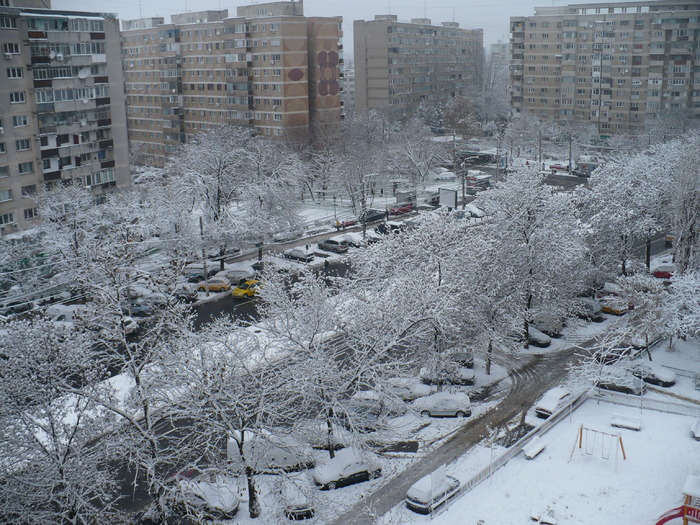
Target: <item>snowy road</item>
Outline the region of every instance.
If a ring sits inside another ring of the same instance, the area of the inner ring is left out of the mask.
[[[539,356],[525,356],[513,366],[512,359],[498,361],[509,370],[512,386],[495,409],[482,414],[466,425],[443,445],[413,464],[409,469],[387,483],[374,493],[365,497],[332,523],[336,525],[362,525],[374,523],[373,517],[381,516],[403,500],[408,488],[420,478],[432,472],[442,465],[451,463],[464,454],[488,435],[487,427],[494,428],[503,426],[527,411],[542,394],[563,380],[567,372],[567,365],[575,358],[581,347],[564,349],[558,353]],[[589,341],[580,346],[587,346],[593,341]]]

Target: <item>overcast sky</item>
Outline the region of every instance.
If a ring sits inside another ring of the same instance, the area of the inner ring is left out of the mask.
[[[352,54],[352,22],[359,19],[370,20],[377,14],[395,14],[400,21],[409,21],[413,18],[429,18],[434,25],[447,21],[457,21],[463,29],[484,29],[484,43],[486,47],[499,40],[508,41],[509,17],[514,16],[525,16],[533,14],[535,6],[564,5],[571,3],[592,3],[598,0],[583,2],[543,0],[464,0],[460,2],[453,0],[376,0],[305,0],[304,11],[306,16],[343,16],[345,50],[348,57]],[[120,19],[126,20],[144,17],[163,16],[168,23],[170,15],[190,11],[228,9],[229,16],[235,16],[237,6],[263,2],[216,0],[53,0],[52,6],[56,9],[116,13]]]

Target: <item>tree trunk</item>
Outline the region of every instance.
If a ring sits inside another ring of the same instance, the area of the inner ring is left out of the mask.
[[[326,420],[327,426],[327,441],[330,458],[332,459],[335,457],[335,453],[333,441],[332,436],[333,438],[333,425],[331,420],[333,415],[333,409],[329,407],[328,412],[328,416]]]
[[[486,375],[490,375],[491,371],[492,353],[492,346],[493,348],[492,340],[489,340],[488,351],[487,349],[486,368]]]
[[[257,490],[255,484],[254,475],[254,471],[251,466],[247,465],[245,470],[246,472],[247,484],[249,499],[249,514],[251,518],[255,518],[259,517],[260,513],[260,504],[258,498]]]

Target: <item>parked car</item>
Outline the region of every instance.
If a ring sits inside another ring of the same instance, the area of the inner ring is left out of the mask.
[[[646,361],[635,364],[630,368],[630,372],[635,376],[650,384],[663,387],[668,387],[673,386],[676,382],[676,374],[671,370],[651,361]]]
[[[454,181],[457,177],[455,173],[450,171],[445,171],[435,175],[434,180],[439,181]]]
[[[290,248],[283,251],[283,257],[304,262],[309,262],[313,261],[314,257],[314,253],[309,253],[305,248],[299,247],[293,247],[295,248]]]
[[[254,278],[256,274],[253,269],[245,268],[237,268],[231,269],[224,270],[216,274],[217,277],[223,277],[229,280],[233,284],[239,284],[246,281]]]
[[[556,163],[549,166],[549,169],[553,172],[562,171],[566,171],[568,173],[569,169],[568,165],[565,165]]]
[[[387,235],[390,233],[399,233],[405,230],[407,226],[402,222],[388,221],[384,223],[381,223],[373,229],[375,232],[381,235]]]
[[[200,291],[207,291],[207,285],[210,292],[216,292],[227,291],[231,289],[231,282],[227,278],[223,277],[213,277],[205,282],[200,282],[196,288]]]
[[[601,299],[601,312],[618,316],[622,316],[630,310],[630,306],[628,302],[624,298],[616,297],[605,297]]]
[[[549,336],[537,329],[533,326],[528,326],[528,341],[531,345],[543,348],[548,347],[551,343],[551,339]]]
[[[353,225],[357,224],[357,219],[351,218],[347,218],[349,219],[336,220],[334,226],[337,230],[344,229],[348,227],[355,226]]]
[[[399,215],[403,214],[408,213],[412,210],[412,204],[400,204],[398,205],[393,207],[389,209],[390,216],[391,215]]]
[[[233,297],[237,298],[252,297],[258,295],[260,286],[259,280],[252,279],[244,282],[235,287],[232,292]]]
[[[347,243],[343,241],[339,241],[334,239],[325,239],[318,243],[318,247],[323,250],[330,251],[338,253],[344,253],[348,251],[349,247]]]
[[[612,365],[618,362],[624,358],[633,355],[637,351],[630,346],[624,345],[619,345],[611,348],[601,348],[594,351],[593,356],[596,362],[606,365]]]
[[[590,298],[580,297],[575,300],[574,307],[577,315],[581,318],[595,322],[599,322],[604,320],[604,316],[602,314],[602,307],[600,301]]]
[[[551,416],[554,412],[558,410],[571,400],[571,393],[568,389],[561,387],[555,387],[544,394],[544,395],[535,406],[535,412],[537,417],[544,419],[546,419]]]
[[[485,212],[473,204],[468,204],[464,207],[464,211],[468,213],[471,217],[476,218],[484,218],[485,216]]]
[[[411,486],[406,493],[405,502],[408,509],[421,514],[430,514],[458,492],[460,487],[460,481],[451,476],[442,476],[439,480],[435,480],[434,475],[429,474],[418,481]]]
[[[281,479],[282,485],[280,492],[283,507],[283,512],[286,518],[290,520],[297,521],[314,518],[315,514],[315,508],[308,495],[307,491],[310,486],[307,480],[296,476],[287,476]]]
[[[211,277],[217,273],[216,267],[212,266],[207,266],[207,270],[205,271],[203,265],[197,264],[191,264],[193,265],[188,265],[184,268],[183,273],[188,282],[195,283],[202,281],[207,277]]]
[[[561,316],[544,314],[539,314],[534,317],[532,323],[532,327],[550,337],[557,337],[560,335],[563,328],[563,320]]]
[[[449,392],[444,391],[416,399],[413,403],[414,408],[424,417],[466,417],[471,416],[471,404],[468,394],[461,392]]]
[[[173,290],[173,294],[178,301],[187,302],[192,302],[196,301],[198,297],[198,293],[196,288],[192,284],[188,283],[178,283]]]
[[[381,476],[381,468],[368,459],[357,449],[352,447],[343,449],[337,452],[334,458],[319,466],[314,469],[312,474],[315,484],[320,486],[320,490],[331,490],[341,487],[370,480]]]
[[[298,238],[302,236],[302,232],[296,231],[289,231],[285,232],[280,232],[273,235],[273,241],[283,243],[281,242],[286,242],[291,241]]]
[[[243,451],[246,459],[245,463],[241,457],[237,441],[231,437],[227,439],[227,459],[230,464],[242,467],[248,465],[252,467],[256,473],[272,473],[300,471],[314,467],[315,463],[310,446],[296,441],[295,439],[282,433],[272,433],[267,430],[256,433],[247,432],[248,436],[243,444]]]
[[[613,378],[603,379],[595,382],[595,386],[599,388],[634,395],[643,395],[646,390],[646,385],[643,380],[631,374],[628,374]]]
[[[468,368],[473,368],[474,364],[474,357],[472,352],[466,351],[459,351],[451,354],[450,356],[452,361],[456,363],[460,366]]]
[[[360,222],[366,224],[372,222],[378,221],[384,219],[386,216],[386,212],[382,210],[371,209],[367,209],[360,217]]]
[[[433,388],[430,386],[423,383],[419,380],[415,378],[408,378],[399,377],[388,379],[385,387],[388,392],[404,401],[412,401],[420,397],[424,397],[433,393]]]
[[[676,270],[676,266],[672,264],[664,264],[666,265],[661,265],[656,268],[652,273],[653,276],[657,278],[670,279],[674,274]]]
[[[421,381],[425,384],[430,385],[446,384],[457,385],[474,385],[475,374],[474,370],[468,368],[452,362],[446,362],[440,371],[431,368],[425,367],[420,370]]]
[[[154,308],[150,305],[146,303],[140,303],[132,302],[127,305],[122,306],[122,313],[127,316],[129,315],[135,317],[151,317],[154,313]]]

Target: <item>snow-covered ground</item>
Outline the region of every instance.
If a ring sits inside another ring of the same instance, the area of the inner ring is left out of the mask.
[[[654,523],[660,515],[682,503],[681,490],[687,475],[700,475],[700,444],[691,438],[690,431],[696,418],[644,409],[626,407],[591,399],[542,436],[546,449],[534,459],[529,461],[520,453],[491,477],[457,500],[433,521],[442,525],[478,524],[482,519],[484,525],[511,525],[530,522],[531,516],[541,514],[548,508],[552,509],[558,525],[627,523],[631,524]],[[667,344],[658,346],[652,354],[656,362],[700,373],[700,343],[677,341],[669,352]],[[481,444],[454,464],[447,466],[446,473],[466,482],[474,473],[489,465],[493,450]],[[430,521],[429,517],[419,516],[400,505],[384,516],[380,524],[416,524]],[[700,404],[700,391],[694,390],[691,378],[679,377],[677,384],[667,391],[696,399],[696,409]],[[614,414],[641,419],[641,431],[618,429],[610,424]],[[614,435],[620,433],[627,459],[623,460],[621,450],[612,436],[584,432],[582,448],[576,446],[580,424]],[[497,446],[492,457],[497,457],[506,450]],[[663,394],[647,393],[658,398],[669,398]]]

